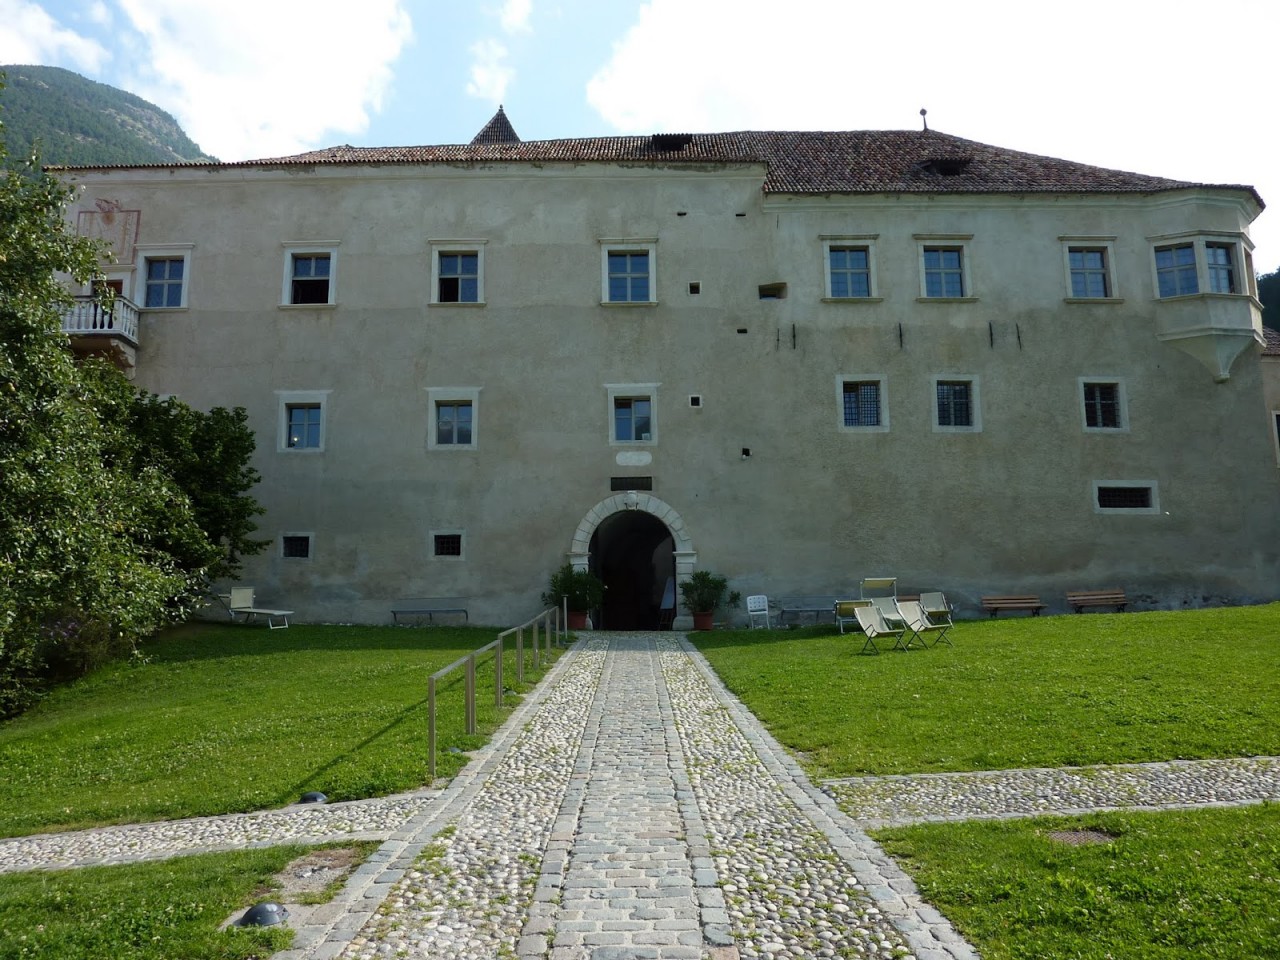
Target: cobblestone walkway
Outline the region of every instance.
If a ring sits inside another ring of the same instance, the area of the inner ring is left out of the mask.
[[[881,825],[1134,807],[1173,808],[1280,800],[1280,758],[1267,758],[838,780],[815,787],[679,634],[587,634],[447,788],[361,802],[0,840],[0,871],[142,860],[208,850],[359,837],[385,840],[332,903],[305,912],[294,946],[275,960],[375,960],[382,957],[548,960],[721,960],[796,957],[913,957],[919,960],[966,960],[977,956],[863,831]]]

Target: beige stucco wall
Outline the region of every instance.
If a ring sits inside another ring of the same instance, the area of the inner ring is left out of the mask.
[[[512,623],[536,612],[548,573],[573,553],[593,509],[614,510],[611,476],[653,476],[653,511],[678,528],[683,569],[713,568],[745,594],[847,594],[863,575],[898,575],[902,590],[938,589],[970,608],[982,593],[1037,592],[1059,608],[1065,589],[1123,586],[1139,604],[1167,606],[1276,598],[1280,516],[1275,449],[1258,424],[1266,405],[1257,347],[1250,346],[1219,383],[1205,364],[1156,336],[1170,326],[1255,322],[1243,298],[1155,302],[1150,238],[1192,230],[1242,233],[1254,211],[1244,194],[1203,191],[1150,196],[903,196],[763,198],[759,166],[713,169],[512,165],[82,172],[84,210],[105,198],[141,212],[138,245],[191,244],[187,309],[143,312],[136,383],[200,407],[243,405],[257,434],[263,533],[277,545],[246,563],[245,579],[266,603],[290,605],[302,619],[383,622],[395,596],[468,596],[477,622]],[[601,306],[601,238],[657,240],[657,306]],[[485,306],[430,305],[432,239],[484,239]],[[874,236],[878,303],[824,303],[823,235]],[[280,307],[284,245],[337,242],[335,307]],[[1118,303],[1068,303],[1061,236],[1111,236]],[[920,302],[919,235],[965,235],[973,302]],[[476,450],[427,450],[428,388],[479,388]],[[326,391],[326,449],[321,453],[278,452],[279,391]],[[633,448],[611,444],[607,384],[656,384],[656,443]],[[837,383],[840,375],[884,376],[890,430],[870,434],[841,430]],[[941,434],[932,428],[932,377],[975,377],[979,381],[982,431]],[[1118,378],[1127,392],[1129,430],[1109,436],[1083,430],[1079,378]],[[1107,480],[1157,484],[1159,513],[1118,517],[1093,510],[1093,483]],[[277,540],[283,532],[315,534],[312,560],[282,560]],[[465,530],[464,559],[432,558],[430,534]],[[759,284],[786,282],[785,300],[759,300]],[[619,464],[618,455],[649,454],[650,463]]]

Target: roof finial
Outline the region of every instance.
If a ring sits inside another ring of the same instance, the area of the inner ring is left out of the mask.
[[[927,115],[927,109],[921,107],[919,113],[922,118],[923,125],[923,129],[928,132]]]

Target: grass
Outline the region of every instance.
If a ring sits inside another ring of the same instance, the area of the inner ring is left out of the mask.
[[[1231,960],[1280,956],[1280,805],[1154,813],[1110,813],[1081,817],[921,826],[877,832],[876,839],[912,874],[923,892],[989,960],[1184,960]],[[1115,837],[1110,845],[1068,846],[1047,837],[1051,830],[1093,829]]]
[[[811,773],[821,777],[1018,768],[1280,754],[1280,603],[1263,606],[1186,611],[1009,618],[958,623],[950,635],[955,646],[858,656],[862,635],[840,636],[826,626],[790,631],[721,631],[689,635],[725,682],[786,746],[797,752]]]
[[[224,853],[195,855],[157,862],[61,871],[38,871],[0,875],[0,960],[38,959],[43,960],[234,960],[263,957],[290,946],[293,932],[281,927],[217,930],[227,917],[269,897],[273,875],[310,848],[287,846]]]
[[[427,777],[427,677],[497,636],[484,628],[428,628],[293,626],[286,631],[226,624],[191,624],[162,636],[144,648],[144,662],[114,664],[56,692],[34,710],[0,726],[0,836],[280,807],[315,789],[338,801],[384,795],[421,786]],[[452,672],[438,687],[438,776],[451,776],[468,758],[448,750],[479,748],[506,713],[493,705],[493,655],[487,655],[477,672],[477,735],[464,733],[463,670]],[[508,650],[504,663],[505,687],[516,689],[514,653]],[[526,685],[538,676],[527,666]]]

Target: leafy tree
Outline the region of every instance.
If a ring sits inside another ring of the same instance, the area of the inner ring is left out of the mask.
[[[75,362],[61,329],[61,316],[72,301],[59,276],[84,284],[99,275],[99,248],[68,231],[63,214],[71,191],[40,168],[37,157],[11,168],[0,140],[0,716],[22,709],[46,677],[74,673],[130,649],[135,640],[184,615],[203,588],[206,572],[234,570],[236,552],[254,548],[247,538],[256,504],[242,495],[258,477],[247,465],[253,442],[241,411],[203,414],[140,396],[117,370],[101,360]],[[210,524],[210,536],[201,529],[201,518]]]
[[[1280,329],[1280,268],[1268,274],[1259,275],[1257,282],[1259,298],[1264,307],[1263,314],[1263,320],[1264,324],[1275,329]]]

